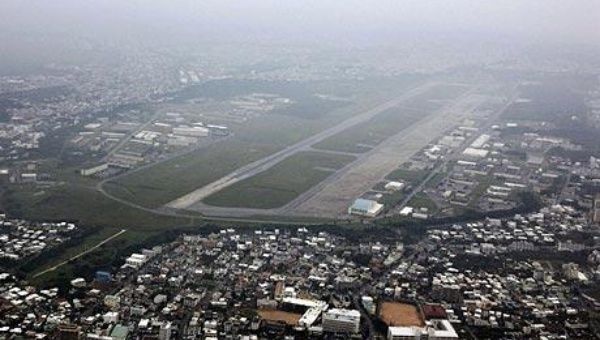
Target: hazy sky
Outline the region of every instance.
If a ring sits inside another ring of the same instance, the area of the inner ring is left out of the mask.
[[[401,34],[425,33],[434,35],[440,32],[488,37],[506,36],[522,38],[525,42],[550,41],[567,41],[600,45],[600,0],[361,0],[115,0],[0,0],[0,29],[13,37],[23,33],[52,33],[116,37],[127,33],[147,37],[176,35],[190,37],[222,39],[252,37],[257,38],[274,36],[282,38],[315,40],[336,39],[349,40],[397,38]]]

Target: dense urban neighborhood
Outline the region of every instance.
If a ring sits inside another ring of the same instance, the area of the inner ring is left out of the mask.
[[[1,331],[4,336],[51,337],[85,337],[89,339],[170,338],[236,338],[323,337],[407,339],[445,339],[501,337],[526,338],[592,338],[597,326],[592,317],[600,307],[596,282],[600,276],[597,225],[590,224],[585,213],[569,206],[553,205],[535,213],[429,228],[421,241],[411,244],[403,244],[398,237],[382,234],[381,241],[349,239],[336,232],[313,232],[309,228],[287,229],[260,229],[228,228],[207,234],[183,235],[172,242],[141,250],[118,261],[122,264],[113,271],[97,271],[87,276],[74,278],[64,287],[36,288],[8,273],[1,274]]]

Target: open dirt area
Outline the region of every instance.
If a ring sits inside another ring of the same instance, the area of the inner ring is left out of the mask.
[[[301,315],[299,314],[282,311],[276,310],[272,310],[262,309],[257,311],[260,317],[265,320],[270,321],[280,321],[285,323],[288,325],[293,326],[297,325]]]
[[[380,319],[388,326],[401,326],[407,327],[414,326],[421,327],[425,325],[416,306],[408,304],[393,302],[385,302],[381,304],[379,314]]]

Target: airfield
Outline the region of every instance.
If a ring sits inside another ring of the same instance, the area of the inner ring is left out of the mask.
[[[104,183],[104,190],[120,200],[162,213],[173,214],[198,214],[209,217],[251,218],[263,216],[279,216],[335,219],[347,216],[348,206],[431,141],[471,116],[474,110],[488,99],[483,84],[445,81],[426,81],[409,87],[393,98],[352,108],[355,112],[325,128],[314,127],[314,133],[305,130],[304,137],[278,149],[273,147],[255,148],[242,147],[236,139],[211,146],[218,150],[216,160],[199,150],[197,154],[158,164]],[[152,195],[153,182],[162,182],[161,186],[178,189],[157,198]],[[177,173],[183,169],[194,174],[191,178]],[[223,168],[221,159],[225,159],[231,164]]]

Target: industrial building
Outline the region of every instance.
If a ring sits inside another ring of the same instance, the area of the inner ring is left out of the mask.
[[[80,174],[83,176],[90,176],[106,170],[108,170],[109,165],[107,164],[109,163],[105,163],[89,168],[80,170]]]

